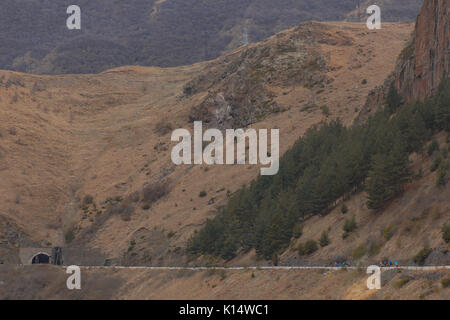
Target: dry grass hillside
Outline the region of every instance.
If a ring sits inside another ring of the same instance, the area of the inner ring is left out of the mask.
[[[16,263],[18,248],[29,245],[74,247],[99,250],[104,257],[123,264],[170,265],[186,263],[183,251],[189,236],[214,214],[217,207],[225,203],[230,194],[259,174],[258,166],[174,166],[170,159],[170,134],[174,128],[192,129],[192,120],[200,119],[212,126],[249,126],[257,128],[279,128],[282,153],[308,128],[322,121],[339,117],[347,124],[351,124],[371,89],[381,84],[393,68],[396,59],[410,35],[412,24],[384,24],[382,30],[368,31],[362,23],[312,23],[304,24],[276,35],[263,42],[240,48],[212,61],[176,68],[121,67],[95,75],[42,76],[0,71],[0,201],[3,205],[0,209],[0,260]],[[227,105],[233,112],[222,117],[214,117]],[[320,223],[333,223],[332,219],[343,219],[332,214]],[[355,208],[363,201],[354,199]],[[360,214],[370,219],[367,213]]]
[[[69,291],[66,287],[67,274],[63,268],[42,265],[33,267],[18,267],[6,268],[0,265],[0,299],[162,299],[261,299],[305,300],[312,299],[373,299],[377,300],[422,299],[450,299],[450,289],[448,285],[450,277],[449,269],[441,269],[432,271],[386,270],[381,273],[381,290],[368,290],[366,286],[367,275],[364,269],[312,270],[244,270],[175,271],[115,269],[82,269],[82,289]]]

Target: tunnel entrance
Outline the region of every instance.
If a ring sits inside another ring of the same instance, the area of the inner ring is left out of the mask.
[[[36,255],[35,255],[32,260],[32,264],[49,264],[50,262],[50,256],[44,253],[40,253]]]

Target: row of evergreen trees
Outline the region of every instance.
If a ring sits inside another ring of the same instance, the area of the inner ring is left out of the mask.
[[[227,259],[234,257],[238,249],[248,250],[254,247],[259,255],[269,259],[289,245],[295,225],[314,215],[323,215],[329,212],[341,198],[347,199],[352,193],[367,189],[367,207],[376,210],[381,209],[393,198],[401,193],[405,184],[409,181],[411,174],[408,157],[411,152],[419,152],[434,133],[443,130],[450,132],[450,80],[443,80],[436,96],[423,102],[405,104],[392,85],[385,102],[385,108],[369,118],[365,124],[345,128],[339,120],[311,128],[280,160],[280,170],[276,176],[262,176],[255,180],[248,186],[243,187],[231,197],[226,207],[222,208],[214,219],[208,221],[204,227],[189,240],[188,251],[194,254],[211,254]]]

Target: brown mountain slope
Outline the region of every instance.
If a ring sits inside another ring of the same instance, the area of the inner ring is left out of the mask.
[[[368,290],[366,286],[367,276],[365,269],[350,270],[254,270],[200,271],[171,271],[128,269],[103,270],[95,269],[82,269],[82,290],[67,290],[66,285],[67,275],[64,269],[52,266],[40,266],[10,267],[0,266],[0,284],[8,284],[8,286],[0,286],[0,299],[113,299],[219,299],[258,299],[262,300],[275,299],[298,300],[325,299],[375,299],[379,300],[422,299],[450,299],[450,288],[442,285],[441,280],[450,277],[450,272],[445,269],[431,271],[387,270],[382,272],[381,280],[382,290]],[[25,281],[14,281],[20,279]]]
[[[342,236],[344,223],[349,218],[342,214],[341,208],[337,208],[325,217],[314,217],[305,224],[302,239],[293,241],[290,249],[283,254],[281,261],[286,264],[308,264],[327,263],[344,258],[365,265],[375,262],[387,257],[408,264],[414,263],[413,258],[422,248],[436,248],[428,261],[433,265],[450,265],[449,245],[443,239],[441,230],[444,225],[450,223],[450,204],[448,200],[450,193],[449,187],[441,189],[436,186],[436,174],[430,168],[435,157],[423,154],[411,154],[410,159],[413,169],[417,174],[414,182],[409,185],[405,193],[393,202],[382,212],[376,214],[367,208],[365,192],[352,197],[348,207],[350,214],[356,218],[357,232],[344,240]],[[450,71],[449,66],[450,52],[449,15],[450,3],[445,1],[426,0],[416,22],[414,33],[407,46],[402,50],[393,73],[386,79],[383,85],[370,93],[366,103],[357,120],[361,121],[383,105],[385,96],[392,82],[401,95],[408,101],[425,99],[435,93],[442,78],[448,76]],[[299,258],[294,248],[308,239],[318,240],[323,232],[328,232],[332,243],[306,259]],[[442,132],[434,137],[442,146],[442,150],[449,149],[448,133]]]
[[[369,91],[382,82],[393,68],[395,59],[408,39],[412,26],[408,24],[385,24],[382,30],[371,32],[362,23],[313,23],[305,24],[281,33],[263,42],[240,48],[214,61],[172,69],[125,67],[108,71],[98,75],[37,76],[0,71],[1,124],[0,132],[1,160],[0,183],[0,215],[10,231],[1,234],[2,260],[17,262],[7,254],[17,254],[19,247],[31,244],[45,246],[58,245],[99,249],[104,257],[130,264],[169,265],[185,263],[182,252],[188,238],[227,198],[227,192],[232,192],[258,175],[260,168],[248,166],[175,167],[170,160],[170,130],[183,127],[192,130],[192,119],[208,120],[210,126],[251,125],[257,128],[280,128],[281,152],[285,151],[307,128],[326,119],[320,107],[326,105],[330,111],[328,118],[342,118],[347,125],[352,122]],[[145,198],[152,198],[152,186],[164,191],[163,181],[168,183],[168,194],[147,207]],[[210,117],[225,104],[231,105],[232,113],[223,119]],[[200,191],[206,191],[207,197],[199,197]]]

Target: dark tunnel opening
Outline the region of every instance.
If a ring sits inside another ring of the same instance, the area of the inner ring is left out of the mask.
[[[49,264],[50,262],[50,256],[47,256],[49,255],[42,253],[37,254],[39,255],[34,256],[32,260],[32,264]]]

